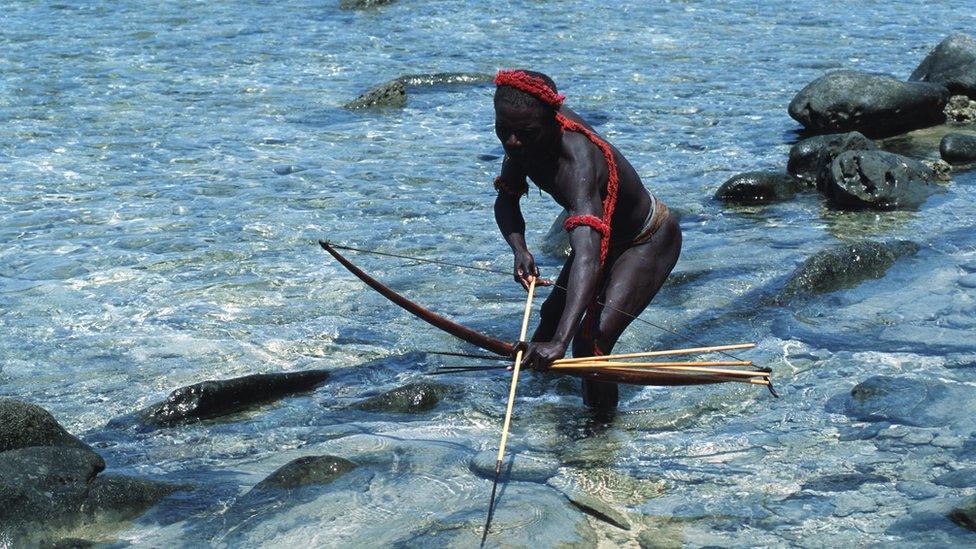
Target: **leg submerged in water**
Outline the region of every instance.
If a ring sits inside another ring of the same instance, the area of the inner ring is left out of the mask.
[[[669,216],[652,238],[645,243],[624,250],[607,268],[604,287],[601,297],[602,302],[611,305],[613,309],[602,307],[595,311],[599,319],[595,331],[591,326],[588,335],[585,327],[592,321],[585,317],[573,343],[573,355],[577,357],[611,353],[619,337],[636,316],[645,309],[657,293],[674,267],[680,254],[682,239],[681,231],[675,219]],[[581,390],[584,403],[591,408],[607,410],[618,406],[619,392],[617,383],[583,379]]]

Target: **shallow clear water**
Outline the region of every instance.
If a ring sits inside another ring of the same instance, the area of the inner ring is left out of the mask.
[[[490,86],[413,89],[403,111],[360,113],[339,108],[369,87],[402,74],[529,67],[551,74],[574,107],[629,158],[652,191],[681,213],[685,246],[676,271],[701,274],[665,289],[642,317],[707,343],[758,341],[746,357],[773,368],[781,400],[746,386],[626,389],[621,413],[610,427],[592,422],[569,383],[528,376],[521,386],[509,449],[559,461],[561,478],[612,474],[661,489],[620,500],[606,484],[594,492],[630,514],[632,531],[616,530],[581,514],[548,484],[509,482],[500,500],[493,541],[515,545],[653,540],[681,545],[862,545],[903,540],[888,528],[924,503],[895,488],[898,482],[926,481],[972,462],[974,401],[959,402],[959,419],[940,429],[908,428],[878,439],[840,440],[853,421],[827,403],[874,373],[930,379],[972,391],[973,368],[945,368],[976,352],[974,290],[959,283],[976,257],[976,173],[963,173],[916,213],[835,213],[809,194],[776,206],[728,209],[710,200],[715,189],[732,174],[753,169],[783,169],[797,126],[785,112],[793,93],[830,68],[855,68],[907,77],[929,49],[950,33],[976,27],[976,15],[955,2],[769,3],[573,3],[404,0],[378,10],[347,13],[331,3],[7,2],[0,16],[0,329],[0,394],[28,399],[49,409],[68,429],[100,447],[112,471],[196,484],[194,494],[171,499],[115,538],[138,544],[470,545],[477,542],[491,484],[468,471],[470,457],[497,444],[507,386],[505,376],[440,376],[461,394],[416,417],[344,411],[346,404],[422,377],[442,362],[411,351],[462,348],[456,341],[395,308],[356,281],[318,249],[316,238],[508,270],[512,259],[491,218],[492,180],[500,165],[494,133]],[[142,434],[104,429],[108,420],[160,400],[174,388],[208,379],[327,367],[340,371],[324,388],[234,418]],[[515,340],[524,295],[508,277],[359,256],[353,260],[414,300],[502,339]],[[813,252],[844,239],[913,239],[923,250],[891,268],[885,277],[788,309],[762,307],[756,298]],[[326,452],[370,464],[370,475],[241,522],[234,499],[285,461]],[[801,497],[809,480],[840,473],[878,474],[888,479],[848,491]],[[522,203],[535,249],[559,210],[534,191]],[[683,341],[645,324],[634,324],[616,349],[634,350]],[[972,543],[964,530],[943,529],[922,535],[923,543]],[[934,485],[934,501],[949,501],[973,492]],[[561,262],[538,255],[545,274],[554,276]],[[938,434],[952,437],[954,446],[917,442]]]

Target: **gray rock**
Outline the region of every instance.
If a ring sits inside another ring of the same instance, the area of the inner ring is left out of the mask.
[[[556,474],[559,468],[559,463],[553,460],[524,453],[510,453],[504,463],[500,477],[502,481],[507,480],[543,483]],[[495,479],[495,469],[497,457],[497,450],[486,450],[474,455],[469,463],[469,469],[478,476],[491,480]]]
[[[859,493],[845,493],[838,496],[835,501],[835,505],[834,516],[843,517],[858,513],[868,513],[876,510],[879,506],[878,501]]]
[[[569,236],[564,227],[565,221],[570,214],[564,209],[554,221],[546,234],[540,247],[540,250],[547,255],[558,258],[568,258],[572,250],[569,239]]]
[[[873,376],[856,385],[848,396],[841,399],[842,412],[853,418],[864,421],[884,421],[896,424],[921,427],[939,427],[944,426],[958,419],[961,412],[965,414],[958,403],[967,401],[968,393],[958,388],[948,386],[940,382],[883,376]]]
[[[339,8],[348,10],[359,9],[367,9],[385,5],[392,3],[394,0],[341,0]]]
[[[948,37],[932,50],[910,76],[909,81],[938,83],[945,86],[951,93],[965,95],[972,98],[976,98],[976,41],[964,34],[958,33]]]
[[[307,168],[297,165],[279,165],[272,168],[273,171],[278,175],[288,175],[306,170]]]
[[[494,76],[490,74],[484,73],[445,72],[447,73],[440,73],[414,74],[400,76],[397,80],[408,86],[418,87],[423,86],[452,85],[483,84],[488,84],[493,82]]]
[[[950,133],[943,137],[939,147],[941,158],[947,162],[954,164],[962,164],[976,162],[976,135],[956,133]]]
[[[11,532],[15,540],[32,532],[40,534],[46,529],[57,529],[69,526],[79,519],[89,483],[106,466],[101,457],[87,450],[78,448],[45,446],[34,446],[0,453],[0,532]]]
[[[934,125],[944,120],[943,110],[949,98],[948,90],[943,85],[920,82],[902,82],[890,76],[846,70],[829,73],[815,80],[800,91],[791,102],[788,109],[790,116],[815,133],[830,133],[858,131],[870,137],[879,137],[893,135],[913,129]]]
[[[826,475],[811,480],[803,484],[803,490],[811,490],[825,492],[839,492],[856,490],[864,484],[871,483],[884,483],[890,480],[886,477],[874,474],[846,473]]]
[[[924,159],[920,161],[932,170],[936,181],[949,182],[952,180],[952,168],[950,164],[943,160],[928,160]]]
[[[65,538],[54,541],[55,540],[45,540],[40,542],[39,547],[41,549],[87,549],[95,546],[95,542],[79,538]]]
[[[354,100],[344,105],[345,109],[402,108],[406,106],[406,88],[403,82],[396,80],[391,80],[375,87],[369,90]]]
[[[918,500],[926,499],[934,497],[939,494],[939,490],[930,484],[918,481],[901,481],[896,484],[896,489],[903,494],[913,499]]]
[[[976,498],[973,498],[968,501],[956,507],[948,513],[948,518],[960,526],[976,532]]]
[[[946,117],[950,122],[963,123],[971,123],[976,122],[976,102],[965,95],[951,96],[944,111]]]
[[[918,161],[892,153],[877,151],[847,151],[836,157],[830,167],[822,192],[836,205],[843,208],[884,210],[913,209],[918,208],[932,194],[941,189],[934,183],[936,176],[932,169]]]
[[[431,410],[439,403],[441,398],[450,391],[450,387],[446,385],[426,383],[412,383],[374,397],[369,398],[355,404],[352,408],[368,411],[403,413],[417,413]]]
[[[841,289],[854,287],[866,280],[883,277],[887,270],[901,257],[914,254],[920,249],[917,244],[907,241],[897,241],[886,243],[870,241],[862,241],[837,245],[818,252],[806,260],[791,274],[779,296],[778,302],[783,303],[800,296],[828,293]]]
[[[101,523],[112,521],[120,522],[133,520],[157,504],[163,499],[175,492],[188,490],[192,487],[146,479],[117,475],[102,475],[95,479],[90,486],[82,510],[89,522],[97,521]]]
[[[576,492],[564,492],[565,496],[571,504],[583,512],[611,525],[624,530],[630,530],[631,525],[626,515],[607,503],[597,497],[582,493]]]
[[[340,476],[356,468],[357,464],[343,458],[328,455],[320,456],[307,456],[296,459],[279,468],[255,486],[253,490],[286,489],[291,489],[312,484],[328,484]]]
[[[90,447],[66,431],[49,412],[37,405],[7,397],[0,397],[0,452],[33,446],[64,446],[85,449],[93,453]]]
[[[327,370],[310,370],[308,371],[267,374],[258,374],[224,380],[207,381],[174,390],[164,402],[148,407],[136,415],[148,427],[166,427],[219,417],[238,412],[291,395],[310,391],[327,379],[329,374]],[[116,426],[126,424],[127,417],[109,423]]]
[[[786,173],[767,171],[755,171],[736,175],[726,181],[715,193],[714,198],[720,201],[739,204],[764,204],[792,198],[799,189],[798,181],[792,176]]]
[[[976,488],[976,468],[967,468],[945,473],[933,479],[936,484],[953,488]]]
[[[847,132],[849,133],[830,134],[812,137],[796,143],[790,150],[787,171],[805,183],[819,188],[823,186],[820,182],[826,175],[826,171],[834,160],[840,153],[852,150],[877,150],[875,143],[858,132]]]

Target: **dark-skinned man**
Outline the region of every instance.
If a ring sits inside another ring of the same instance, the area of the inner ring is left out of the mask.
[[[680,228],[663,203],[647,191],[632,166],[615,148],[596,134],[577,114],[563,104],[564,97],[558,93],[554,82],[545,74],[522,70],[498,72],[494,100],[496,134],[506,151],[500,175],[494,183],[498,192],[494,207],[496,222],[515,255],[514,276],[526,289],[531,278],[540,276],[532,254],[528,250],[524,239],[525,224],[518,201],[528,190],[527,178],[555,199],[570,215],[565,225],[573,249],[556,282],[556,286],[542,306],[540,323],[524,350],[523,367],[544,370],[564,356],[571,340],[573,356],[609,354],[627,325],[649,305],[678,260],[682,239]],[[615,408],[618,401],[617,384],[583,379],[582,393],[585,404],[598,409]]]

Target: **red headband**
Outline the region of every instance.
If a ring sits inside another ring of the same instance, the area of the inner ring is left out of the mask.
[[[494,83],[498,86],[510,86],[527,93],[533,96],[543,102],[557,109],[559,108],[565,99],[564,95],[558,94],[543,80],[518,70],[499,70],[495,78]]]

